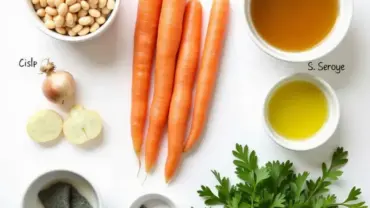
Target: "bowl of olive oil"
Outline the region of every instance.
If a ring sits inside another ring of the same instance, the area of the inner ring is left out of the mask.
[[[283,78],[275,84],[268,94],[264,106],[264,120],[267,131],[270,137],[278,144],[288,149],[302,151],[313,149],[323,144],[332,137],[337,128],[340,115],[340,109],[338,99],[335,92],[329,84],[319,77],[304,73],[297,73]]]
[[[245,0],[245,11],[249,32],[252,39],[263,51],[272,56],[281,60],[292,62],[305,62],[315,60],[329,53],[337,47],[346,35],[350,26],[353,14],[353,0]]]

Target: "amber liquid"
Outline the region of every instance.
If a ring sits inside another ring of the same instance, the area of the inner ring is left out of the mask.
[[[254,26],[262,38],[271,45],[282,50],[289,51],[305,51],[319,44],[331,31],[335,24],[338,14],[339,8],[339,4],[338,0],[251,0],[251,15]]]

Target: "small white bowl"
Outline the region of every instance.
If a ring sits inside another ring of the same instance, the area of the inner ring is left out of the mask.
[[[284,61],[293,62],[306,62],[315,60],[320,58],[328,54],[332,51],[339,45],[346,35],[350,26],[353,14],[353,0],[339,0],[339,10],[337,19],[335,24],[329,35],[316,46],[311,49],[305,51],[299,52],[290,52],[284,51],[272,46],[263,39],[256,30],[253,23],[251,16],[251,10],[250,6],[252,0],[245,0],[245,13],[248,25],[249,33],[252,39],[263,51],[271,56]]]
[[[38,197],[38,193],[53,184],[57,182],[65,182],[70,184],[74,186],[80,193],[83,196],[89,201],[93,208],[103,208],[102,201],[99,193],[87,179],[76,173],[70,171],[64,170],[55,170],[43,174],[37,177],[30,185],[24,194],[22,204],[22,208],[44,208],[40,201]]]
[[[130,208],[141,208],[141,206],[145,205],[146,208],[155,208],[160,207],[176,208],[176,207],[173,201],[172,201],[167,197],[163,195],[154,193],[150,193],[152,194],[147,194],[143,195],[138,198],[131,204]]]
[[[111,26],[113,22],[116,18],[120,7],[120,4],[121,0],[115,0],[115,8],[114,8],[104,24],[96,31],[83,36],[74,36],[74,37],[67,35],[63,35],[56,32],[45,27],[44,23],[41,18],[37,15],[32,3],[31,0],[25,0],[30,14],[31,21],[33,21],[37,27],[38,28],[43,32],[49,36],[58,40],[70,42],[82,42],[93,39],[99,36],[106,31]]]
[[[278,144],[283,147],[291,150],[302,151],[310,150],[318,147],[322,145],[332,137],[337,128],[339,122],[340,114],[340,107],[338,99],[332,87],[325,81],[319,77],[304,73],[298,73],[287,77],[283,78],[275,84],[268,94],[265,100],[263,112],[264,116],[264,122],[267,132],[272,139]],[[268,117],[268,107],[270,100],[272,96],[279,87],[287,83],[298,80],[307,81],[311,83],[320,88],[326,97],[328,104],[328,110],[329,108],[328,117],[326,122],[318,132],[310,138],[303,140],[290,140],[283,137],[276,132],[271,126]]]

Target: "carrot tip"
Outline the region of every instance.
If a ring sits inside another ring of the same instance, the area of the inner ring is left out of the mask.
[[[140,152],[137,152],[136,150],[136,155],[138,160],[139,168],[138,166],[137,177],[139,177],[139,175],[141,168]]]
[[[165,181],[167,185],[168,184],[171,182],[171,179],[167,177],[165,177]]]
[[[146,174],[144,179],[141,185],[143,186],[147,179],[148,174]]]
[[[145,167],[146,171],[147,172],[145,173],[150,174],[151,170],[152,170],[152,166],[150,165],[146,165],[146,169]]]
[[[137,177],[139,177],[140,172],[141,168],[141,163],[139,159],[139,165],[137,173]]]

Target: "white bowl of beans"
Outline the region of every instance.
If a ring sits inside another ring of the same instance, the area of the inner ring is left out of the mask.
[[[56,39],[71,42],[80,42],[92,39],[98,36],[108,29],[116,17],[119,10],[120,0],[26,0],[33,19],[36,23],[39,29],[48,35]]]

